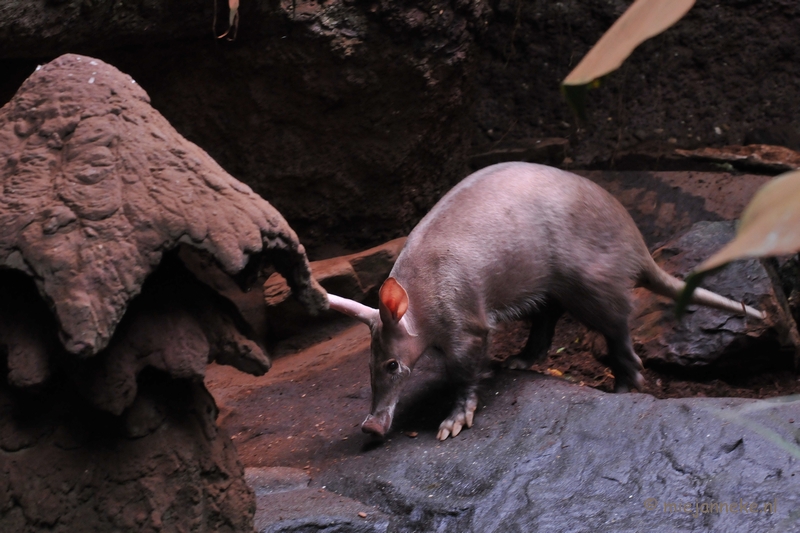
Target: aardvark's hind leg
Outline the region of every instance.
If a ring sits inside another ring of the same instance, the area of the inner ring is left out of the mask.
[[[558,302],[550,299],[546,305],[532,314],[531,319],[532,323],[527,342],[523,349],[519,354],[508,357],[503,363],[504,368],[524,370],[530,368],[533,364],[544,359],[551,345],[556,325],[564,310]]]
[[[615,379],[615,392],[627,392],[632,388],[642,389],[645,381],[641,373],[643,369],[642,362],[633,349],[629,331],[628,318],[631,309],[630,296],[621,280],[607,280],[599,279],[595,282],[584,286],[581,297],[573,300],[568,308],[573,315],[590,327],[600,332],[606,339],[610,363]]]
[[[643,366],[641,360],[634,351],[629,333],[626,326],[619,336],[614,338],[606,335],[606,340],[609,358],[613,373],[615,377],[615,392],[629,392],[633,387],[641,391],[644,385],[644,378],[641,373]]]

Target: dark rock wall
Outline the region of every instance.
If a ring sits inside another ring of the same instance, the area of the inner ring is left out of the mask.
[[[765,141],[800,148],[800,60],[800,8],[793,0],[721,2],[702,0],[674,28],[644,44],[600,89],[590,92],[589,122],[578,130],[557,85],[629,4],[622,1],[429,0],[413,2],[351,0],[242,2],[238,36],[234,43],[212,37],[213,1],[115,2],[108,0],[38,1],[0,6],[0,102],[8,99],[35,65],[66,51],[92,54],[130,74],[150,93],[153,103],[181,133],[208,151],[225,169],[254,188],[282,212],[315,259],[371,246],[408,232],[444,191],[466,174],[468,156],[502,143],[547,137],[569,138],[575,166],[615,165],[630,150],[661,152],[675,148]],[[227,23],[226,2],[217,0],[217,34]]]
[[[62,51],[85,52],[114,65],[133,76],[150,94],[154,104],[183,135],[205,148],[226,170],[251,185],[286,217],[309,249],[316,250],[334,234],[342,245],[355,248],[365,242],[378,243],[408,232],[437,199],[464,174],[469,141],[468,59],[472,54],[473,30],[485,26],[485,4],[478,0],[407,2],[300,1],[296,2],[242,2],[240,27],[235,43],[212,38],[213,3],[139,2],[125,7],[112,2],[35,2],[25,7],[8,8],[5,14],[17,21],[0,20],[0,43],[18,84],[25,69],[19,58],[47,56]],[[227,19],[227,2],[219,1],[218,28],[221,33]],[[34,41],[34,29],[45,30],[46,40]],[[185,18],[186,25],[176,29],[176,22]]]
[[[311,251],[334,237],[348,248],[363,242],[382,242],[410,230],[427,209],[463,174],[468,139],[466,132],[466,111],[461,68],[439,65],[439,71],[429,72],[411,63],[403,51],[381,42],[353,50],[354,57],[341,57],[322,38],[304,33],[302,28],[287,36],[285,27],[257,40],[244,37],[242,27],[239,40],[232,44],[203,39],[166,50],[148,50],[147,55],[158,57],[161,67],[132,74],[153,94],[153,107],[169,110],[165,115],[180,132],[206,149],[228,172],[247,182],[279,210]],[[108,60],[131,72],[137,72],[139,49]],[[381,29],[374,29],[376,39],[386,40]]]
[[[598,39],[624,11],[631,2],[598,0],[545,1],[491,0],[494,19],[479,42],[480,57],[475,80],[476,100],[474,109],[476,145],[534,137],[569,137],[577,165],[606,162],[638,146],[649,151],[662,144],[672,148],[762,142],[800,148],[800,5],[790,0],[719,2],[700,0],[676,26],[640,46],[619,70],[607,77],[599,89],[589,92],[588,103],[589,122],[578,132],[576,122],[559,92],[558,85]]]

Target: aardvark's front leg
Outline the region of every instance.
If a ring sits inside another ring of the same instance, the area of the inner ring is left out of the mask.
[[[455,406],[450,415],[440,424],[437,439],[443,441],[450,436],[454,437],[458,435],[464,426],[468,428],[472,427],[474,416],[478,403],[477,395],[475,391],[475,387],[471,387],[459,396]]]
[[[487,356],[490,339],[490,328],[476,328],[476,332],[462,332],[459,338],[453,344],[453,352],[445,355],[446,367],[449,379],[462,383],[461,388],[454,407],[450,415],[440,424],[437,439],[444,441],[450,436],[454,437],[458,435],[464,427],[470,428],[473,424],[474,414],[478,405],[478,399],[477,392],[480,381],[490,375]]]

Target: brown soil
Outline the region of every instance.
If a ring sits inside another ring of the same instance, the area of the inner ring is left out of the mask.
[[[278,358],[266,375],[259,377],[244,374],[230,367],[213,364],[208,367],[205,382],[219,408],[218,424],[230,434],[244,467],[284,466],[320,470],[333,461],[360,453],[365,440],[359,426],[369,407],[370,390],[368,365],[369,339],[367,328],[361,325],[352,325],[340,332],[331,331],[326,340]]]
[[[800,380],[797,374],[791,367],[791,361],[787,357],[786,366],[753,372],[742,367],[727,369],[708,370],[705,376],[692,376],[668,369],[645,368],[643,373],[646,383],[643,392],[657,398],[720,397],[766,398],[800,393]],[[610,369],[593,355],[593,344],[603,340],[566,314],[559,323],[547,359],[532,366],[533,371],[555,376],[583,386],[589,386],[607,392],[613,392],[614,379]],[[520,350],[527,336],[526,325],[520,321],[507,326],[497,333],[493,348],[493,358],[501,359]]]

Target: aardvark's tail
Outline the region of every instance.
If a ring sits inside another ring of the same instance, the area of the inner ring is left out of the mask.
[[[702,288],[697,288],[693,293],[691,301],[692,303],[706,306],[730,312],[739,315],[745,315],[762,320],[766,318],[766,314],[743,303],[732,300]],[[651,260],[651,266],[643,273],[641,285],[655,293],[677,300],[680,293],[685,287],[685,283],[667,273]]]

